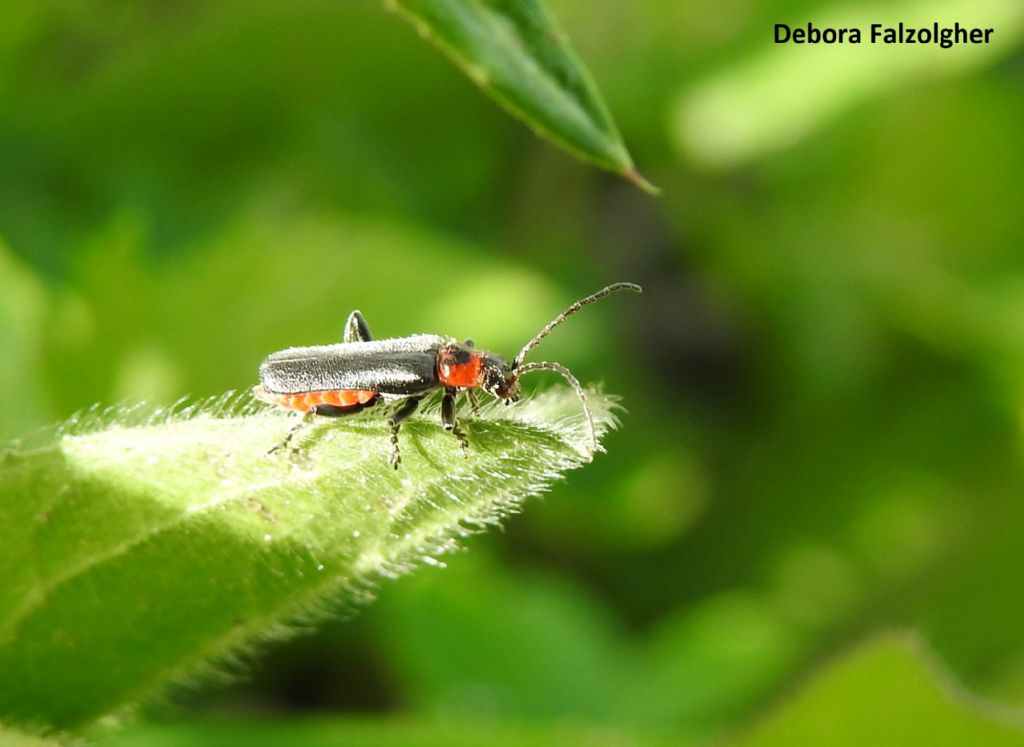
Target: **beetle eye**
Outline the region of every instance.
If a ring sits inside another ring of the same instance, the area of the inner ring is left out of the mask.
[[[473,340],[471,339],[466,339],[463,343],[465,347],[470,348],[474,348],[475,344]]]

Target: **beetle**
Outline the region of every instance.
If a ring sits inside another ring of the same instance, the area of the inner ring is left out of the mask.
[[[397,470],[401,460],[397,437],[402,423],[415,412],[420,402],[431,393],[442,389],[441,418],[443,427],[456,437],[464,454],[468,449],[468,438],[457,422],[456,395],[465,390],[475,411],[474,390],[480,389],[509,405],[519,399],[520,379],[524,374],[543,370],[560,374],[571,386],[580,400],[589,431],[592,455],[598,448],[596,430],[584,389],[567,368],[555,362],[524,362],[525,357],[554,329],[582,307],[618,291],[642,292],[639,285],[620,281],[573,303],[536,334],[509,363],[503,356],[476,349],[472,339],[461,343],[454,339],[428,334],[374,340],[360,310],[352,311],[345,324],[342,344],[290,348],[270,354],[259,368],[260,383],[251,392],[258,400],[303,413],[304,417],[271,452],[287,447],[300,428],[316,416],[335,417],[353,414],[387,400],[397,403],[389,418],[390,429],[389,464]]]

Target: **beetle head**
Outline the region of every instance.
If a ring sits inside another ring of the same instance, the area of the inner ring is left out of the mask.
[[[519,397],[519,375],[504,357],[486,352],[482,357],[482,380],[481,387],[487,392],[496,398],[504,400],[506,404],[517,401]]]

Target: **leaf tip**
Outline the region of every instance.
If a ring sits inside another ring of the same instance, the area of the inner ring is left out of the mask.
[[[661,189],[649,181],[633,166],[620,173],[623,177],[646,193],[652,196],[660,196]]]

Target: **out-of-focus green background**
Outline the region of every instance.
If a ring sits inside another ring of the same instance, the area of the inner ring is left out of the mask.
[[[623,396],[623,425],[601,456],[496,533],[471,540],[444,571],[429,569],[380,588],[378,602],[255,659],[247,683],[182,692],[157,719],[257,714],[551,725],[700,738],[743,728],[830,656],[882,630],[912,627],[972,690],[1009,705],[1024,705],[1024,245],[1024,10],[1013,1],[941,5],[996,31],[992,47],[954,50],[782,48],[770,43],[774,22],[932,19],[939,4],[551,1],[600,87],[642,172],[664,190],[658,199],[575,160],[506,115],[408,27],[375,2],[117,2],[46,0],[0,6],[0,437],[17,436],[98,402],[165,401],[250,387],[262,356],[283,346],[335,341],[350,308],[361,308],[377,337],[439,331],[510,355],[566,303],[613,280],[639,281],[646,294],[615,298],[580,315],[545,343],[544,355]]]

